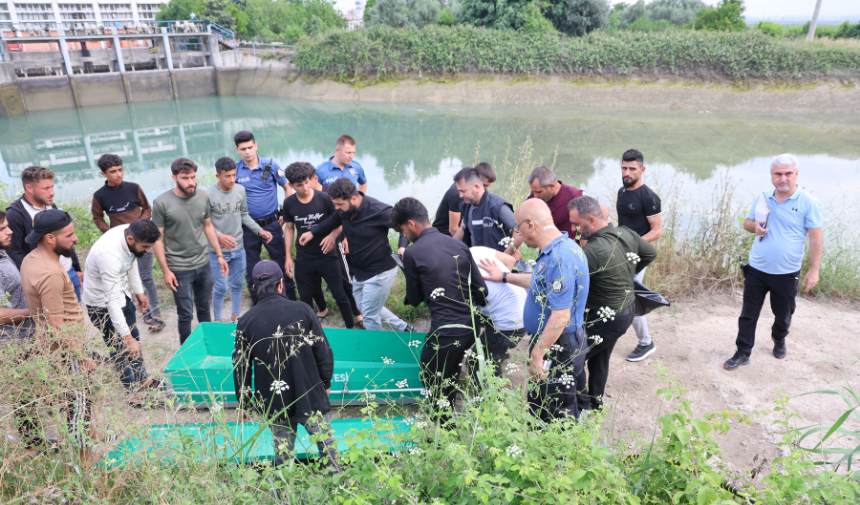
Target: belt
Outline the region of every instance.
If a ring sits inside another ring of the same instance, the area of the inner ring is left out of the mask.
[[[271,214],[263,218],[259,219],[253,219],[259,226],[263,227],[275,221],[277,221],[280,216],[280,211],[276,211]]]

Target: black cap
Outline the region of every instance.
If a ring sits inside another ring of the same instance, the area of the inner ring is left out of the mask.
[[[263,260],[256,264],[252,272],[252,281],[255,286],[261,286],[273,283],[276,283],[283,278],[283,273],[277,263],[272,260]]]
[[[63,229],[72,223],[72,218],[67,212],[57,209],[50,208],[40,212],[36,215],[33,221],[33,228],[30,233],[26,236],[25,241],[31,245],[36,245],[43,236]]]

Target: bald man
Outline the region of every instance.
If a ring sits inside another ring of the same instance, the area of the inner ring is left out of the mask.
[[[538,392],[529,392],[528,397],[531,413],[545,421],[566,416],[579,417],[574,379],[583,369],[587,344],[583,328],[585,304],[588,297],[589,285],[588,265],[582,250],[568,234],[560,231],[555,225],[549,208],[542,199],[529,199],[515,211],[516,225],[513,229],[514,235],[520,235],[527,246],[541,249],[532,274],[517,274],[502,272],[492,260],[482,260],[479,266],[487,272],[486,280],[513,284],[527,289],[528,293],[524,308],[523,320],[526,331],[531,335],[529,370],[531,378],[539,383]]]

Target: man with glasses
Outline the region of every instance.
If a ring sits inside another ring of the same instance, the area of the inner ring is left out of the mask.
[[[462,223],[459,229],[454,233],[454,238],[464,241],[469,247],[480,246],[485,246],[504,252],[510,241],[510,231],[514,228],[516,223],[512,206],[502,198],[485,190],[480,172],[473,167],[466,167],[458,172],[453,178],[463,201],[460,205],[460,212],[462,219]]]

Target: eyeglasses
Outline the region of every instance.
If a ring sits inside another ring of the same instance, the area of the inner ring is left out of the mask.
[[[519,227],[523,224],[530,220],[528,218],[515,225],[517,226],[515,226],[512,230],[518,234],[521,234]]]

